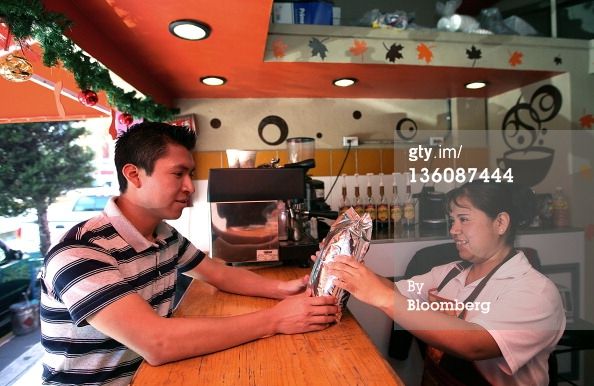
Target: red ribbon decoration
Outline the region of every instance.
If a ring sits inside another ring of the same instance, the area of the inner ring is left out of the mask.
[[[114,141],[117,137],[118,136],[116,126],[116,111],[112,109],[111,112],[111,123],[108,132],[111,136]]]
[[[66,116],[65,110],[62,103],[60,99],[61,95],[62,85],[62,81],[58,81],[54,84],[54,88],[53,92],[57,110],[60,117],[64,119]]]
[[[3,26],[0,22],[0,44],[4,43],[3,44],[3,51],[9,51],[10,47],[15,41],[14,35],[11,32],[10,26],[6,22]],[[30,55],[34,61],[39,62],[41,59],[42,55],[34,50],[32,46],[24,39],[18,39],[18,43],[20,47],[23,56],[25,57]],[[4,29],[6,32],[6,36],[4,36]]]
[[[6,35],[4,43],[4,50],[7,52],[11,44],[11,40],[12,35],[10,29],[10,27],[7,23],[6,26]]]

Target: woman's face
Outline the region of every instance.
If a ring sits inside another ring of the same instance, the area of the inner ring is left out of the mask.
[[[474,263],[479,263],[485,261],[494,255],[501,248],[503,241],[503,237],[497,219],[491,219],[486,213],[475,207],[467,197],[460,197],[457,203],[453,202],[450,205],[450,233],[456,244],[460,257],[464,260]]]

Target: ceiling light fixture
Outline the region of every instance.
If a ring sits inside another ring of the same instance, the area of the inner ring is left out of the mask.
[[[211,29],[208,25],[202,22],[194,20],[177,20],[169,23],[169,31],[174,35],[180,38],[188,40],[201,40],[206,38],[210,35]]]
[[[465,84],[465,88],[470,89],[480,89],[485,87],[486,86],[486,82],[484,81],[474,81],[476,82],[472,82]]]
[[[353,78],[340,78],[333,81],[333,84],[338,87],[348,87],[354,85],[356,82],[357,84],[357,79]]]
[[[224,77],[216,76],[206,76],[201,78],[200,79],[201,83],[202,83],[209,86],[218,86],[222,85],[226,83],[226,79]]]

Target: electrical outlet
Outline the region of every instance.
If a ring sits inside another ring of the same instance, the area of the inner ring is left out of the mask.
[[[432,146],[438,146],[443,145],[444,141],[444,137],[430,137],[429,141],[429,145]]]
[[[350,142],[350,146],[353,147],[357,147],[359,144],[358,137],[354,136],[349,136],[347,137],[343,137],[342,139],[342,143],[343,147],[348,147]]]

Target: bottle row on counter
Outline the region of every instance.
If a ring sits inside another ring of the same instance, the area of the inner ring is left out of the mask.
[[[445,211],[446,190],[441,192],[437,191],[431,186],[422,186],[418,193],[413,194],[411,184],[412,180],[409,172],[402,175],[398,173],[392,173],[392,183],[391,196],[387,194],[384,184],[384,174],[379,172],[379,185],[375,175],[368,172],[366,182],[366,195],[362,195],[360,175],[354,174],[354,184],[352,180],[347,188],[347,175],[342,173],[342,188],[337,210],[342,213],[352,206],[360,216],[367,212],[374,222],[375,228],[380,229],[390,226],[394,228],[401,226],[405,228],[411,228],[418,224],[423,228],[440,228],[447,227],[448,220]],[[536,194],[536,202],[537,210],[533,221],[529,226],[533,228],[565,228],[571,226],[569,201],[562,187],[557,187],[554,193]],[[400,192],[398,182],[405,187],[404,195]]]
[[[379,202],[374,198],[371,181],[372,173],[368,173],[367,178],[366,197],[362,197],[360,193],[359,175],[355,173],[355,184],[353,192],[354,196],[349,196],[347,189],[346,178],[346,174],[342,174],[342,192],[339,207],[339,213],[342,213],[352,206],[360,216],[367,212],[378,228],[386,227],[390,224],[400,224],[406,227],[411,227],[415,225],[416,221],[416,200],[413,196],[410,181],[410,175],[407,173],[405,199],[401,201],[398,190],[398,186],[396,182],[396,173],[393,173],[392,194],[391,200],[387,198],[383,181],[384,177],[383,173],[378,174],[380,178],[379,187]]]

